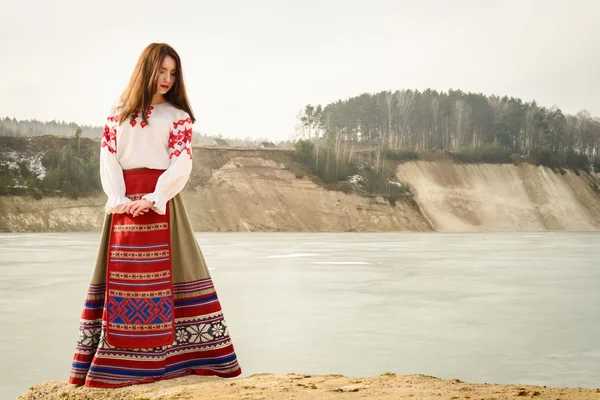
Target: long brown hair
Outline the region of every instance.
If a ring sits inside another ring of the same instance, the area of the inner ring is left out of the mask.
[[[126,89],[121,96],[119,106],[119,123],[121,124],[131,116],[135,114],[140,114],[143,120],[147,125],[147,117],[153,96],[157,92],[158,81],[163,61],[166,56],[172,57],[176,61],[175,78],[174,83],[170,90],[163,97],[174,106],[188,113],[192,121],[195,122],[195,118],[188,101],[184,83],[180,57],[176,51],[170,46],[164,43],[152,43],[145,48],[139,58],[129,83]]]

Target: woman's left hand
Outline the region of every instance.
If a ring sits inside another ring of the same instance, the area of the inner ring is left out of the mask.
[[[153,207],[153,203],[145,199],[141,199],[139,200],[131,201],[125,205],[125,211],[135,217],[139,215],[142,215],[147,212]]]

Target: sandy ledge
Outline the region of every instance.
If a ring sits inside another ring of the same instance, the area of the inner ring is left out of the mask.
[[[374,377],[346,377],[334,374],[325,376],[292,374],[279,375],[271,374],[255,374],[249,377],[227,380],[218,378],[191,376],[154,383],[109,390],[105,389],[92,389],[71,386],[65,381],[49,381],[31,388],[29,392],[18,397],[19,400],[43,399],[48,400],[106,400],[213,399],[266,400],[275,399],[333,399],[337,400],[354,399],[465,399],[473,400],[494,399],[518,399],[527,398],[561,400],[575,399],[580,400],[594,399],[600,400],[600,389],[564,388],[556,388],[520,385],[480,384],[466,383],[456,379],[444,380],[426,375],[404,375],[386,374]]]

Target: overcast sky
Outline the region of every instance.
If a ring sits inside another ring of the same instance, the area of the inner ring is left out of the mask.
[[[164,1],[0,0],[0,117],[54,119],[101,126],[110,107],[123,90],[142,49],[151,42],[169,42],[181,55],[189,98],[198,120],[195,127],[198,131],[230,137],[267,137],[275,141],[291,138],[297,112],[307,104],[324,104],[364,93],[409,88],[446,90],[452,88],[483,93],[514,96],[546,106],[558,105],[566,114],[585,109],[600,117],[600,1],[590,0],[453,0],[391,1],[323,0]]]

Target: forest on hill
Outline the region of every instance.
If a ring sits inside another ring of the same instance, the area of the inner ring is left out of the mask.
[[[574,116],[566,114],[556,107],[548,108],[513,97],[477,94],[454,90],[442,92],[429,89],[424,91],[404,90],[367,93],[321,106],[306,105],[297,117],[296,131],[289,141],[279,143],[278,147],[295,147],[294,159],[305,164],[327,184],[348,181],[362,186],[364,192],[391,195],[405,194],[405,189],[395,181],[394,162],[419,159],[428,154],[439,152],[458,162],[481,163],[507,163],[528,162],[549,167],[560,173],[569,168],[575,171],[600,172],[600,119],[583,110]],[[7,117],[0,120],[0,194],[33,192],[40,196],[51,193],[65,194],[75,197],[101,189],[98,174],[98,156],[101,127],[85,126],[64,122],[19,121]],[[265,139],[230,139],[194,132],[194,144],[204,146],[264,147],[264,143],[276,146]],[[51,140],[43,135],[59,136],[60,140]]]
[[[329,151],[336,154],[347,153],[359,149],[373,149],[389,158],[418,157],[418,153],[429,150],[450,151],[456,159],[468,162],[511,162],[512,156],[518,155],[531,162],[556,168],[567,167],[587,169],[594,163],[597,167],[600,148],[600,120],[584,110],[574,115],[565,114],[557,107],[548,108],[513,97],[469,93],[458,90],[443,92],[428,89],[424,91],[409,90],[387,91],[372,94],[368,93],[331,103],[324,106],[307,104],[299,117],[305,138],[323,148],[320,153],[325,154]]]

